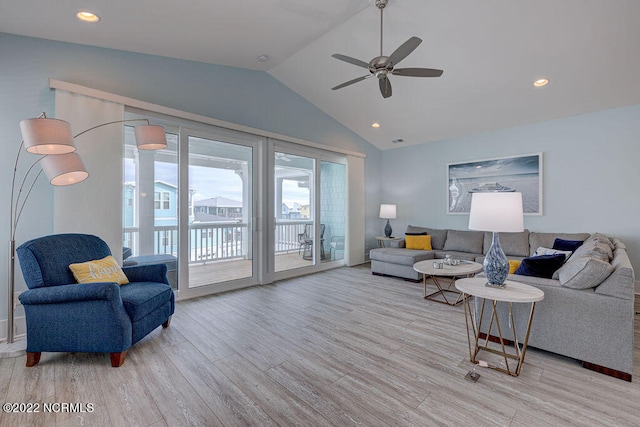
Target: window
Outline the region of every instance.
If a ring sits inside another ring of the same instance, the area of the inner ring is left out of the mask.
[[[161,192],[157,191],[155,192],[154,193],[154,209],[158,210],[162,209],[163,210],[169,210],[170,208],[170,193],[168,192]]]

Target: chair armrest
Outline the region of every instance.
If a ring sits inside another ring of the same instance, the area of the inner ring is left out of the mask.
[[[59,303],[73,302],[97,300],[120,300],[119,284],[112,282],[101,282],[103,283],[79,284],[73,284],[57,286],[43,287],[28,290],[20,294],[19,299],[22,305],[52,304]]]
[[[122,269],[130,282],[153,282],[164,283],[170,286],[167,276],[167,265],[163,263],[158,264],[140,265],[124,267]]]

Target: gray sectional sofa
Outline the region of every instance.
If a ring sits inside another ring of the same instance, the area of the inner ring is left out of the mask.
[[[634,305],[634,272],[623,242],[616,238],[609,238],[599,233],[542,233],[526,231],[519,233],[500,233],[501,246],[508,258],[520,260],[534,254],[539,247],[552,248],[556,238],[585,241],[550,278],[544,278],[510,274],[507,279],[529,284],[543,290],[546,298],[537,304],[529,342],[530,346],[573,358],[582,362],[585,367],[630,381],[633,369]],[[411,280],[420,280],[421,276],[411,268],[416,261],[441,258],[450,253],[457,258],[482,262],[491,244],[491,233],[455,230],[442,230],[409,226],[406,233],[414,234],[427,232],[431,236],[433,251],[404,249],[404,241],[395,242],[395,247],[373,249],[370,253],[372,274],[396,276]],[[517,329],[525,327],[528,314],[528,304],[514,304],[513,310]],[[501,324],[508,324],[508,313],[506,305],[500,303],[498,308]],[[518,330],[519,337],[524,335],[524,331]]]

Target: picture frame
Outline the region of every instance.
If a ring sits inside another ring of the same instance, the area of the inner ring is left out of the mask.
[[[472,192],[489,191],[517,191],[522,193],[523,203],[523,210],[525,215],[543,215],[543,153],[530,154],[454,163],[447,164],[447,213],[453,215],[469,214],[471,202],[471,196]]]

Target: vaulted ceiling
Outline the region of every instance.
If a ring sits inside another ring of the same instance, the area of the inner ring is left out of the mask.
[[[390,0],[384,11],[384,54],[388,55],[413,35],[424,40],[398,67],[425,67],[445,70],[440,78],[390,77],[394,95],[383,100],[375,77],[333,92],[333,86],[370,73],[365,69],[330,57],[336,52],[367,62],[380,54],[380,13],[371,0],[222,0],[183,2],[168,0],[88,0],[85,7],[101,17],[99,24],[80,23],[74,16],[85,3],[77,0],[28,0],[5,2],[0,6],[0,32],[4,32],[203,62],[266,71],[357,134],[382,150],[537,122],[640,103],[640,24],[640,0],[539,0],[535,1],[491,0]],[[543,88],[534,88],[533,81],[544,76],[551,82]],[[257,61],[260,55],[268,55],[267,62]],[[370,127],[376,121],[381,127]]]

